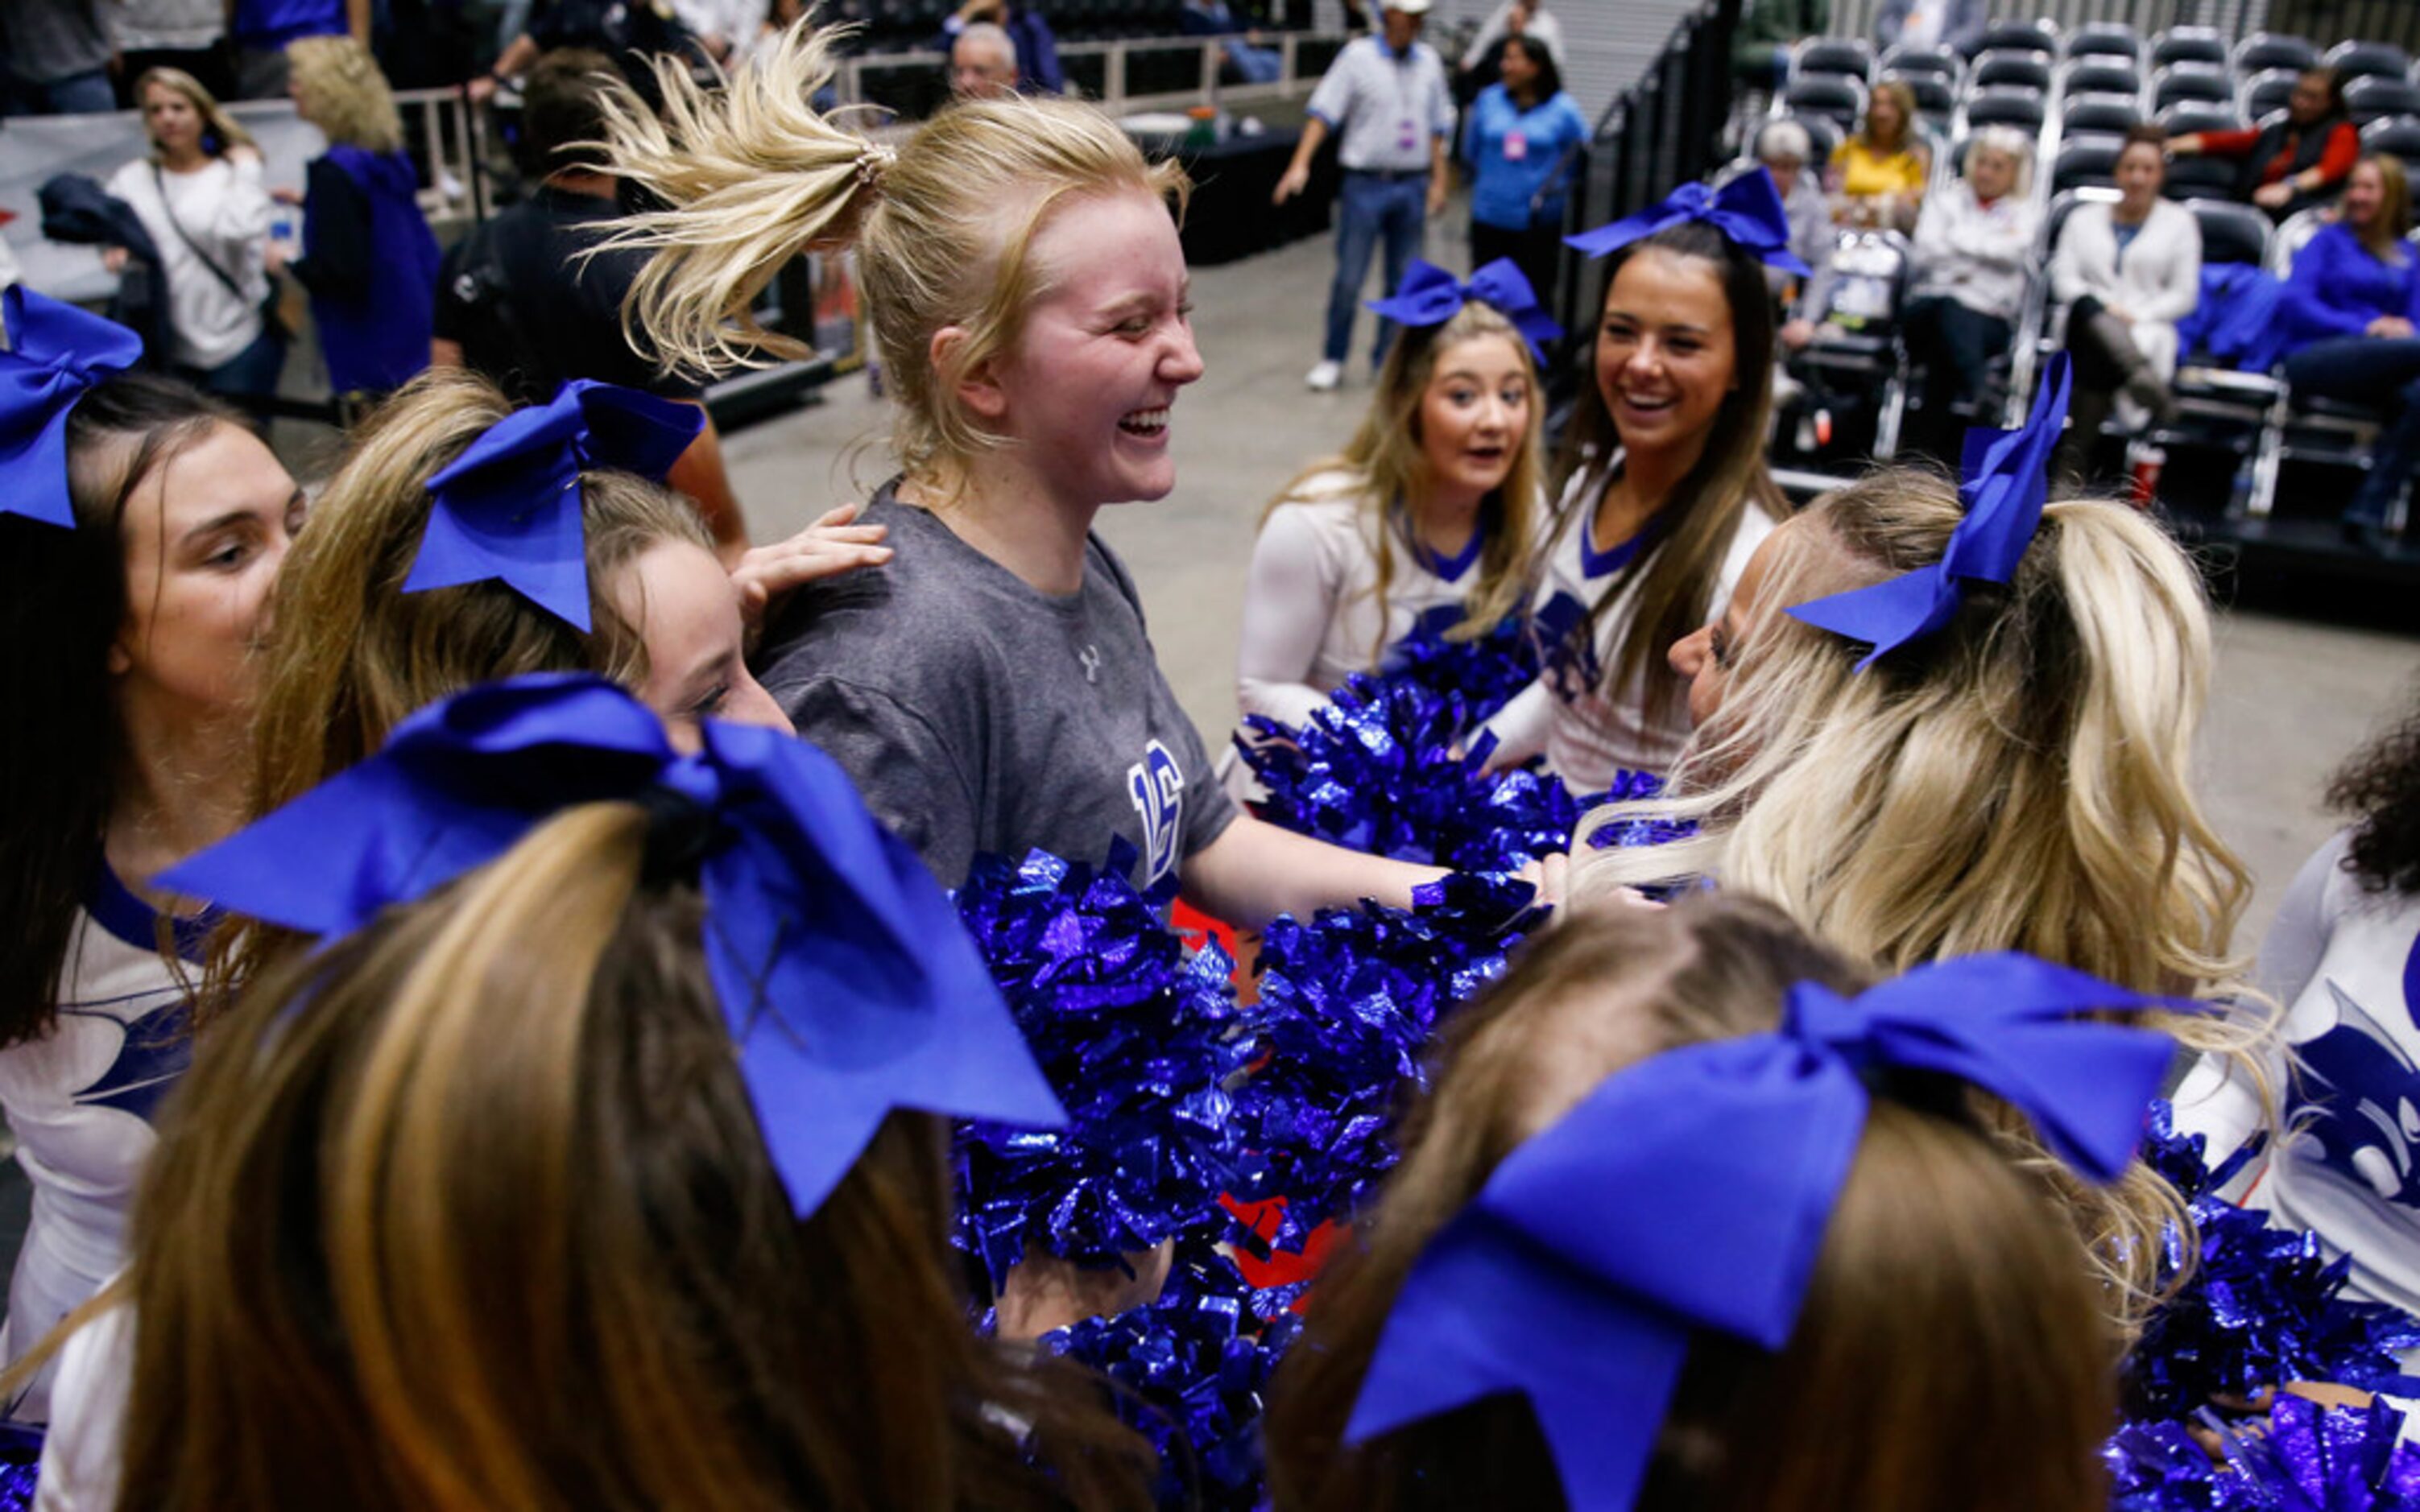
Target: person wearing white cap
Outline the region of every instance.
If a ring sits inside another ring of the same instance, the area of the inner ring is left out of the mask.
[[[1331,391],[1340,384],[1371,256],[1384,241],[1386,289],[1397,287],[1410,260],[1420,250],[1425,220],[1444,208],[1448,186],[1447,148],[1454,129],[1453,106],[1442,59],[1418,38],[1432,0],[1386,0],[1381,35],[1356,39],[1342,51],[1313,92],[1302,137],[1272,196],[1277,205],[1303,192],[1314,155],[1330,133],[1337,135],[1343,177],[1337,208],[1337,267],[1329,296],[1323,357],[1306,378],[1311,390]],[[1373,362],[1383,360],[1392,332],[1390,323],[1381,319]]]

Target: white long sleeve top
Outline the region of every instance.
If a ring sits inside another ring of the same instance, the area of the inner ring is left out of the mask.
[[[2039,222],[2036,210],[2023,196],[2009,193],[1983,206],[1964,179],[1955,179],[1927,197],[1917,224],[1914,247],[1916,296],[1945,295],[1978,313],[2013,321],[2021,312]]]

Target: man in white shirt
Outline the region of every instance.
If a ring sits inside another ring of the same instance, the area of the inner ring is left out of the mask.
[[[1280,205],[1304,190],[1315,153],[1331,133],[1337,136],[1343,179],[1337,205],[1337,268],[1329,297],[1323,358],[1307,375],[1308,387],[1324,393],[1339,386],[1371,257],[1384,240],[1386,289],[1392,290],[1421,246],[1425,219],[1443,208],[1448,190],[1447,147],[1454,131],[1454,113],[1442,59],[1418,38],[1432,0],[1386,0],[1383,35],[1356,39],[1341,52],[1312,94],[1302,138],[1272,197]],[[1380,320],[1373,364],[1383,359],[1393,327]]]

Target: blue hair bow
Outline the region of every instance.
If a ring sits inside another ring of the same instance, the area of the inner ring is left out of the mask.
[[[498,856],[556,810],[583,802],[641,798],[694,806],[706,842],[701,864],[707,964],[769,1151],[801,1216],[819,1207],[894,1106],[1044,1128],[1065,1119],[950,902],[913,853],[876,824],[840,767],[814,748],[779,732],[706,720],[700,754],[675,753],[657,717],[617,687],[589,676],[529,676],[469,690],[406,718],[378,754],[161,876],[159,885],[284,927],[327,936],[359,928],[385,905],[412,901]]]
[[[85,393],[114,374],[132,367],[144,356],[140,337],[121,325],[13,285],[0,294],[0,318],[6,319],[8,351],[0,354],[0,474],[9,481],[0,495],[0,515],[11,514],[72,530],[75,523],[70,493],[66,432],[70,412]]]
[[[1698,181],[1682,185],[1658,205],[1626,218],[1565,239],[1566,244],[1594,258],[1674,226],[1693,221],[1706,222],[1764,264],[1803,277],[1811,270],[1790,250],[1790,227],[1786,210],[1769,171],[1761,166],[1734,177],[1713,192]]]
[[[1528,1396],[1575,1512],[1620,1512],[1633,1505],[1695,1332],[1713,1329],[1776,1352],[1787,1344],[1866,1121],[1869,1093],[1862,1074],[1881,1067],[1954,1075],[2007,1101],[2030,1118],[2048,1148],[2087,1178],[2106,1182],[2125,1168],[2171,1056],[2167,1036],[2074,1018],[2082,1011],[2150,1006],[2158,1001],[2019,954],[1962,958],[1917,970],[1847,1000],[1810,982],[1792,988],[1780,1031],[1673,1050],[1608,1077],[1568,1116],[1512,1152],[1412,1269],[1382,1334],[1345,1434],[1355,1443],[1501,1392]]]
[[[428,482],[433,503],[422,544],[402,590],[407,594],[495,579],[585,633],[591,625],[579,474],[589,468],[618,468],[659,482],[706,424],[699,408],[591,380],[572,379],[545,406],[519,409],[496,423]]]
[[[2014,432],[1977,426],[1965,435],[1961,493],[1965,513],[1952,532],[1941,561],[1873,585],[1792,607],[1786,612],[1801,621],[1873,647],[1856,665],[1861,672],[1883,655],[1938,631],[1957,611],[1966,580],[2008,583],[2039,529],[2047,496],[2049,464],[2061,437],[2070,397],[2071,358],[2064,352],[2053,356],[2027,424]]]
[[[1547,315],[1529,283],[1512,258],[1498,258],[1478,269],[1467,283],[1460,282],[1450,271],[1419,258],[1412,259],[1401,285],[1391,298],[1368,301],[1366,308],[1410,327],[1442,325],[1474,299],[1494,308],[1518,330],[1540,363],[1544,362],[1544,344],[1561,338],[1563,329]]]

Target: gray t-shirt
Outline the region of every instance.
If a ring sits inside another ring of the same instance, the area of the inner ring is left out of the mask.
[[[1123,565],[1097,535],[1089,539],[1082,588],[1064,598],[1041,593],[960,539],[929,511],[898,503],[886,484],[861,518],[889,526],[893,561],[809,588],[784,607],[763,649],[759,677],[806,737],[833,757],[853,779],[872,810],[920,854],[944,887],[959,887],[978,854],[1021,857],[1032,848],[1097,866],[1121,836],[1138,852],[1131,878],[1146,888],[1222,833],[1237,810],[1212,775],[1202,739],[1159,671],[1135,589]]]

